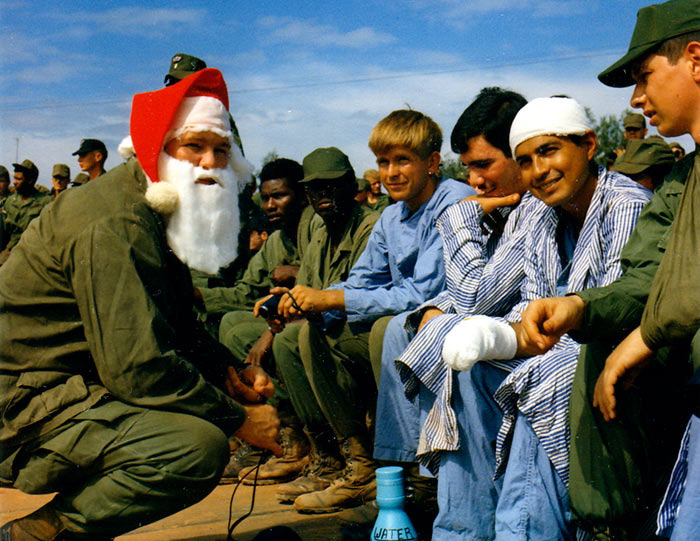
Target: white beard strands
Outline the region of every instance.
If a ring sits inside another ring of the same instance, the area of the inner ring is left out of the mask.
[[[176,192],[176,202],[174,210],[169,209],[171,213],[166,212],[167,227],[166,231],[168,244],[180,260],[190,268],[214,275],[221,268],[233,261],[237,255],[240,220],[238,205],[238,187],[241,182],[234,171],[230,166],[225,169],[205,169],[171,157],[164,152],[160,153],[158,167],[161,181],[157,183],[150,183],[146,196],[150,204],[149,192],[156,191],[173,192],[167,188],[173,188]],[[214,178],[218,183],[213,185],[196,184],[197,178]]]

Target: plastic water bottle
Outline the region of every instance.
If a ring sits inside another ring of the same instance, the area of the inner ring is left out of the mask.
[[[404,509],[403,468],[397,466],[381,467],[376,470],[377,500],[379,511],[371,536],[371,541],[412,541],[417,540],[417,533]]]

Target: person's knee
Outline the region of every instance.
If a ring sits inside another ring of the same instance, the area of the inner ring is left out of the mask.
[[[222,430],[205,420],[196,419],[188,433],[186,438],[182,437],[182,453],[188,457],[182,463],[187,475],[203,479],[214,479],[218,480],[229,459],[230,449],[227,437]]]

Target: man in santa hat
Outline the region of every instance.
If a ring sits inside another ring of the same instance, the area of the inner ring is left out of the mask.
[[[235,434],[247,442],[279,453],[277,411],[261,402],[275,390],[266,374],[257,367],[244,367],[197,325],[192,316],[192,286],[186,266],[213,273],[236,255],[238,191],[250,174],[250,167],[231,140],[226,85],[219,71],[205,68],[174,86],[134,96],[129,137],[119,151],[136,153],[129,160],[79,190],[66,192],[32,223],[0,271],[0,473],[1,481],[29,494],[58,492],[52,501],[35,512],[1,527],[0,539],[108,539],[171,514],[202,499],[215,487],[229,456],[228,435]]]

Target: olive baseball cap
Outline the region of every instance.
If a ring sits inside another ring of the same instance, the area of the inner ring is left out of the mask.
[[[629,69],[632,64],[643,59],[660,45],[669,39],[686,33],[700,30],[700,0],[671,0],[662,4],[653,5],[643,8],[638,11],[636,24],[627,53],[620,59],[598,75],[598,79],[605,85],[613,87],[626,87],[635,84],[630,74]]]
[[[331,180],[339,178],[350,172],[354,175],[354,171],[347,156],[336,147],[329,147],[327,148],[319,148],[313,151],[304,158],[302,163],[304,174],[304,178],[299,182],[304,183],[318,179]]]
[[[0,178],[4,178],[8,180],[9,180],[9,173],[6,167],[2,165],[0,165]]]
[[[664,141],[660,138],[651,138],[629,141],[625,152],[618,157],[611,169],[626,175],[635,175],[643,172],[654,165],[672,164],[675,160],[671,147]]]
[[[643,129],[646,127],[646,123],[645,119],[643,115],[638,113],[629,113],[624,117],[623,122],[623,128],[634,128]]]
[[[356,180],[357,184],[357,190],[358,192],[371,190],[370,189],[370,185],[369,181],[363,178],[359,178]]]
[[[29,159],[25,159],[20,163],[14,163],[12,164],[14,168],[15,172],[21,172],[28,175],[28,177],[38,178],[39,171],[36,165]]]
[[[173,84],[194,73],[207,67],[206,62],[197,57],[182,53],[176,53],[171,60],[170,68],[164,79],[164,83],[167,85]]]
[[[68,165],[64,164],[54,164],[52,172],[52,177],[66,178],[70,180],[70,169]]]
[[[72,153],[73,156],[78,155],[82,155],[95,150],[102,152],[105,157],[107,156],[107,150],[105,145],[102,141],[95,139],[83,139],[81,141],[79,149]]]

